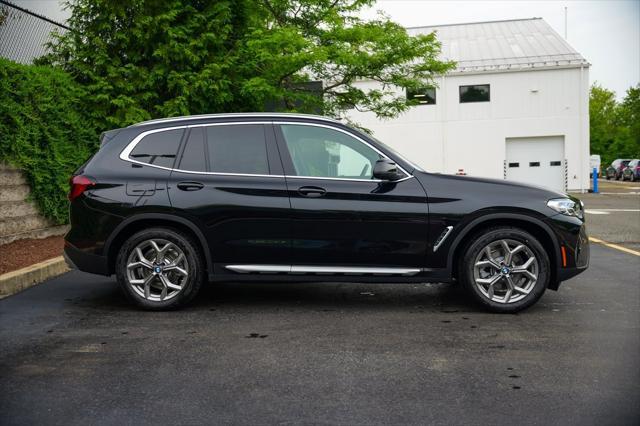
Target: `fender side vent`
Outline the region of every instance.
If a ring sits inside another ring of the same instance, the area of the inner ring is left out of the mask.
[[[433,248],[433,252],[436,252],[450,234],[453,228],[453,226],[447,226],[440,235],[437,239],[435,243]]]

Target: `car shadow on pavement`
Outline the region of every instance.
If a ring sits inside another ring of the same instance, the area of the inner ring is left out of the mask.
[[[205,285],[193,301],[181,311],[194,312],[229,308],[235,311],[246,309],[252,311],[259,309],[267,311],[272,310],[284,310],[353,311],[382,310],[450,312],[482,312],[457,284],[442,283],[428,284],[380,284],[346,283],[210,283]],[[80,294],[64,299],[65,302],[80,307],[111,311],[136,311],[140,310],[127,300],[113,278],[98,282],[94,282]]]

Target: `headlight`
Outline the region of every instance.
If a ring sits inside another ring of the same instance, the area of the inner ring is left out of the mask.
[[[559,198],[557,199],[552,199],[547,202],[547,206],[552,209],[562,214],[569,216],[574,216],[583,219],[584,215],[583,203],[580,201],[577,202],[571,199],[567,198]]]

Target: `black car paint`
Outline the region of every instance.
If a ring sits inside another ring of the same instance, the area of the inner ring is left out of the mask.
[[[553,268],[550,288],[556,289],[560,282],[583,271],[588,265],[589,249],[583,220],[558,213],[546,206],[546,200],[566,196],[547,189],[497,180],[429,173],[418,170],[373,139],[342,124],[309,117],[258,116],[192,119],[183,121],[153,122],[108,132],[108,140],[94,157],[77,172],[93,178],[97,183],[70,204],[71,229],[66,237],[65,253],[80,270],[107,275],[112,274],[119,244],[141,225],[162,223],[188,228],[198,240],[205,256],[210,280],[263,280],[404,282],[449,281],[455,278],[459,251],[478,227],[502,224],[523,225],[547,246]],[[123,161],[118,156],[131,140],[144,131],[161,128],[221,122],[265,123],[270,176],[244,176],[186,173]],[[292,162],[284,152],[282,136],[277,125],[282,122],[315,123],[345,130],[365,141],[398,163],[411,176],[398,182],[356,181],[313,178],[284,178],[292,173]],[[231,263],[292,264],[346,266],[404,266],[421,268],[416,276],[305,276],[237,274],[223,267]],[[434,251],[435,242],[448,225],[454,227],[443,244]],[[195,181],[203,186],[198,190],[179,190],[178,184]],[[322,196],[304,196],[309,188]],[[561,247],[566,250],[566,265],[562,262]]]

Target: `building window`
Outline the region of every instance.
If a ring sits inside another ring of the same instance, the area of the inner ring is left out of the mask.
[[[436,91],[435,87],[427,87],[419,89],[407,89],[406,96],[407,100],[411,101],[412,100],[416,101],[417,103],[421,105],[425,104],[432,105],[436,104]]]
[[[482,102],[486,102],[490,101],[490,85],[486,84],[487,85],[474,85],[460,86],[459,89],[460,103]]]

